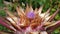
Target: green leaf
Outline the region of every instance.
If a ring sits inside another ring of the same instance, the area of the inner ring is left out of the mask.
[[[0,10],[0,16],[6,16],[6,12],[5,14],[4,10]]]

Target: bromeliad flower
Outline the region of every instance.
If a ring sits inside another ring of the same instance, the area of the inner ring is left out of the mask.
[[[4,18],[1,17],[1,19],[0,19],[0,24],[1,24],[6,27],[14,31],[14,34],[51,34],[51,32],[57,27],[60,25],[60,21],[57,21],[56,23],[52,21],[54,17],[56,16],[56,15],[59,12],[59,9],[57,9],[57,11],[53,15],[50,15],[50,10],[51,8],[48,9],[45,13],[42,13],[43,6],[41,6],[39,9],[35,9],[34,11],[33,9],[32,6],[29,6],[27,5],[26,9],[24,10],[20,6],[16,7],[16,10],[17,11],[16,14],[18,14],[18,16],[15,15],[14,13],[11,13],[10,11],[8,11],[8,9],[5,9],[5,11],[7,13],[8,16],[4,17]],[[3,20],[5,21],[3,22]],[[5,20],[4,19],[5,19]],[[5,23],[6,22],[6,23]]]

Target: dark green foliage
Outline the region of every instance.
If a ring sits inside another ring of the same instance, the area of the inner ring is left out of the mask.
[[[4,10],[0,10],[0,16],[6,16],[6,12],[5,14]]]

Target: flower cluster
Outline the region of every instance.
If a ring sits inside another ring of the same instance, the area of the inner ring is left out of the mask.
[[[56,24],[59,24],[60,22],[60,21],[57,21],[56,23],[52,21],[53,19],[59,11],[59,9],[57,9],[57,11],[52,15],[50,15],[50,9],[52,8],[50,8],[44,13],[42,13],[43,6],[42,6],[38,9],[37,7],[34,11],[32,7],[33,6],[29,6],[27,5],[26,9],[22,9],[20,6],[16,7],[16,13],[15,11],[16,15],[15,14],[10,12],[7,8],[5,8],[5,12],[6,12],[8,16],[4,17],[5,18],[0,17],[1,18],[0,23],[1,21],[0,25],[1,24],[6,27],[14,31],[15,34],[51,34],[51,33],[55,28],[56,27],[60,26]],[[52,30],[50,31],[48,33],[48,30]],[[3,21],[4,19],[4,23]],[[55,25],[56,25],[56,26],[55,27]]]

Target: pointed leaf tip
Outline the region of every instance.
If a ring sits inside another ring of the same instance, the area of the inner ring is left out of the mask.
[[[58,7],[56,11],[53,15],[52,14],[48,21],[52,21],[59,11]]]

